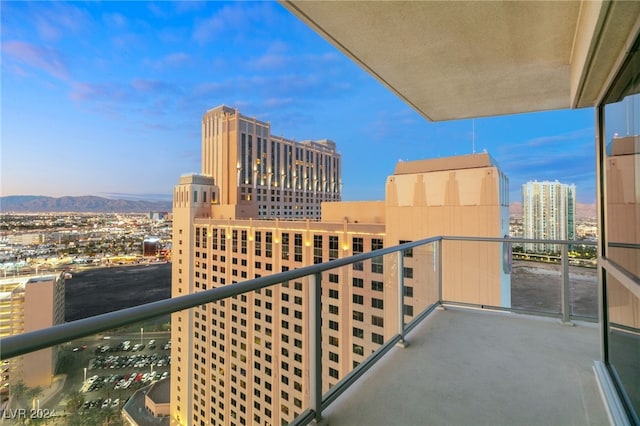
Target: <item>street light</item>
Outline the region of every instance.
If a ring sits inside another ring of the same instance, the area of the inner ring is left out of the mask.
[[[83,382],[86,382],[87,378],[87,368],[85,367],[83,368],[84,374]]]
[[[142,346],[143,342],[143,329],[141,326],[140,333],[140,343]]]

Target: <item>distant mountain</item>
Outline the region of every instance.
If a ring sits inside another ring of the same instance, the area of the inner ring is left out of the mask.
[[[596,211],[598,210],[595,203],[588,204],[582,203],[576,203],[576,217],[584,219],[595,218],[597,217]]]
[[[576,218],[585,219],[596,218],[596,203],[589,204],[581,203],[576,203]],[[509,206],[510,217],[516,217],[521,218],[523,213],[523,208],[521,202],[512,202]]]
[[[57,198],[42,196],[33,196],[25,195],[23,196],[10,196],[0,197],[0,212],[4,213],[9,212],[66,212],[121,213],[140,213],[156,211],[171,211],[172,207],[172,203],[168,201],[155,201],[111,199],[94,196],[68,196]]]
[[[515,217],[520,218],[522,217],[523,211],[522,203],[520,202],[513,202],[509,204],[509,212],[511,217]]]

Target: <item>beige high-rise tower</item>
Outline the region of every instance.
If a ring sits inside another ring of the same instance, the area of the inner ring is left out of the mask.
[[[220,200],[215,200],[217,204],[226,205],[252,207],[237,217],[284,218],[320,218],[320,202],[340,200],[341,188],[341,159],[334,142],[326,139],[315,141],[310,140],[299,142],[272,135],[270,123],[243,116],[238,110],[223,105],[207,111],[202,120],[202,173],[212,177],[220,189]]]
[[[64,307],[65,283],[64,274],[49,275],[38,276],[26,276],[0,279],[0,338],[42,329],[64,323]],[[5,389],[5,384],[14,385],[21,381],[27,387],[46,387],[51,385],[55,371],[58,358],[58,347],[50,347],[11,359],[0,365],[0,389]]]
[[[259,277],[435,235],[504,236],[508,231],[507,180],[488,154],[401,163],[387,180],[385,201],[359,202],[322,202],[320,221],[317,212],[323,197],[339,199],[340,160],[332,142],[330,150],[311,163],[281,162],[282,183],[277,185],[253,165],[271,164],[270,154],[255,157],[255,146],[237,134],[214,141],[210,130],[203,128],[203,175],[182,176],[174,191],[173,259],[172,294],[176,296],[207,290]],[[172,315],[171,420],[173,424],[218,424],[223,425],[288,424],[309,405],[309,285],[305,278]],[[396,332],[399,302],[396,287],[398,270],[394,255],[322,273],[323,392],[327,391]],[[508,271],[504,269],[502,247],[497,244],[479,251],[477,245],[458,246],[451,252],[468,258],[470,270],[481,262],[487,275],[480,278],[482,292],[464,286],[468,270],[459,267],[454,274],[445,277],[464,302],[509,306]],[[408,320],[438,298],[432,247],[406,253],[402,272],[405,278],[404,317]],[[287,214],[290,201],[270,200],[270,190],[281,189],[280,196],[298,198],[318,187],[306,185],[294,177],[303,175],[328,184],[318,188],[336,188],[337,192],[317,191],[301,214]],[[236,125],[229,121],[257,123],[224,106],[204,115],[223,132]],[[317,157],[313,150],[292,143],[291,152],[302,149],[302,159]],[[240,141],[240,148],[234,155],[224,154],[230,141]],[[273,145],[268,134],[254,133],[263,147]],[[216,172],[216,165],[241,164],[239,169]],[[277,219],[261,220],[270,209],[279,212]],[[267,190],[267,200],[248,197],[264,193],[255,189]],[[252,170],[253,181],[243,170]]]

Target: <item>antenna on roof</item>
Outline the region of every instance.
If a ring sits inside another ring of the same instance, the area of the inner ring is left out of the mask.
[[[475,154],[475,118],[473,118],[472,121],[472,153]]]

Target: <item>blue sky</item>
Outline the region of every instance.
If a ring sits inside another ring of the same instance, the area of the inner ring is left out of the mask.
[[[385,178],[393,172],[397,160],[411,160],[471,153],[474,126],[476,151],[488,150],[509,177],[511,201],[521,201],[521,184],[529,180],[556,180],[577,185],[578,202],[595,202],[594,109],[549,112],[477,119],[432,123],[425,120],[276,2],[155,2],[104,2],[2,2],[0,195],[90,195],[168,200],[180,175],[200,171],[200,122],[205,110],[224,103],[272,124],[272,133],[297,140],[328,138],[335,141],[343,157],[343,200],[383,200]]]

